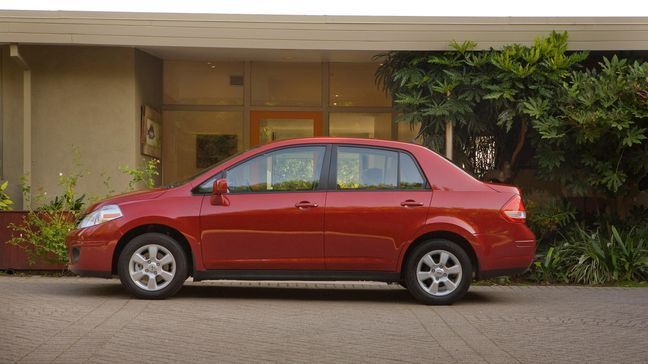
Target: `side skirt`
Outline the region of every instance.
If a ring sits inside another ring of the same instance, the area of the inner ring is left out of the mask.
[[[193,275],[194,281],[209,280],[251,280],[255,281],[274,280],[280,281],[285,280],[310,281],[369,281],[392,282],[397,282],[401,280],[399,272],[371,271],[326,271],[272,270],[206,270],[204,271],[195,271]]]

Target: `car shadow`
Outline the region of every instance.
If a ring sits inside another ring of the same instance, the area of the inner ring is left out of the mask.
[[[217,284],[187,284],[171,299],[241,299],[278,300],[320,301],[344,301],[398,303],[406,303],[419,304],[406,289],[398,287],[374,288],[367,287],[351,288],[337,288],[330,284],[315,288],[305,287],[296,288],[281,286],[271,287],[243,284],[239,285],[225,284],[221,285]],[[79,281],[69,285],[58,285],[57,289],[52,289],[48,293],[58,295],[86,297],[102,297],[118,299],[128,299],[133,298],[122,287],[117,279],[106,283],[86,282]],[[481,292],[470,291],[454,305],[485,304],[496,303],[500,300],[496,296]]]

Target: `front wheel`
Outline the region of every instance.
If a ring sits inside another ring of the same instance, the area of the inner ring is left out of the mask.
[[[433,239],[418,246],[412,251],[405,268],[407,288],[414,297],[425,304],[440,305],[451,304],[463,297],[469,288],[472,278],[473,268],[467,253],[458,245],[448,240],[442,239]]]
[[[121,282],[125,289],[137,298],[150,299],[163,299],[171,296],[179,291],[187,277],[187,259],[184,250],[174,239],[166,235],[158,233],[147,233],[136,237],[128,243],[119,256],[118,265],[118,271]]]

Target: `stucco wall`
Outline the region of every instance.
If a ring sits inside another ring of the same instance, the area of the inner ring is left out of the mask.
[[[22,100],[23,90],[22,71],[14,61],[9,56],[9,51],[8,46],[1,47],[2,59],[1,95],[2,125],[2,180],[9,180],[10,182],[7,191],[15,202],[14,208],[22,208],[22,200],[21,189],[19,184],[20,178],[23,173],[22,159],[23,159],[22,148],[23,144],[22,137],[22,123],[23,117]]]
[[[109,174],[111,188],[119,192],[127,189],[129,177],[118,170],[120,166],[135,166],[141,162],[139,143],[140,107],[143,102],[158,106],[161,102],[161,62],[156,58],[131,48],[109,47],[53,46],[20,46],[20,51],[32,70],[32,146],[31,184],[34,191],[44,191],[52,197],[62,191],[58,186],[59,173],[69,173],[75,168],[72,148],[76,147],[80,152],[80,161],[87,173],[80,181],[77,189],[79,194],[85,193],[89,198],[106,195],[107,190],[103,183]],[[22,172],[22,139],[17,137],[22,130],[22,87],[22,75],[3,50],[3,101],[4,133],[3,158],[5,165],[4,177],[12,184],[11,196],[16,201],[20,200],[19,185]]]
[[[162,99],[162,81],[163,65],[160,59],[142,51],[134,49],[134,67],[135,83],[134,124],[136,149],[135,154],[135,162],[140,166],[143,162],[143,158],[140,153],[141,149],[140,144],[141,130],[141,126],[140,122],[142,105],[147,105],[152,107],[161,113]],[[158,185],[161,181],[161,174],[157,179]],[[157,168],[161,171],[161,163]],[[164,137],[164,129],[163,132],[163,139]]]

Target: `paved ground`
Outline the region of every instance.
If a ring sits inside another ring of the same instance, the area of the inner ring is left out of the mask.
[[[401,287],[382,284],[308,283],[188,282],[176,298],[163,301],[133,300],[123,292],[117,280],[0,276],[0,362],[139,362],[170,363],[195,361],[242,362],[455,362],[648,362],[648,288],[520,287],[473,287],[462,302],[448,307],[431,307],[418,304]]]

